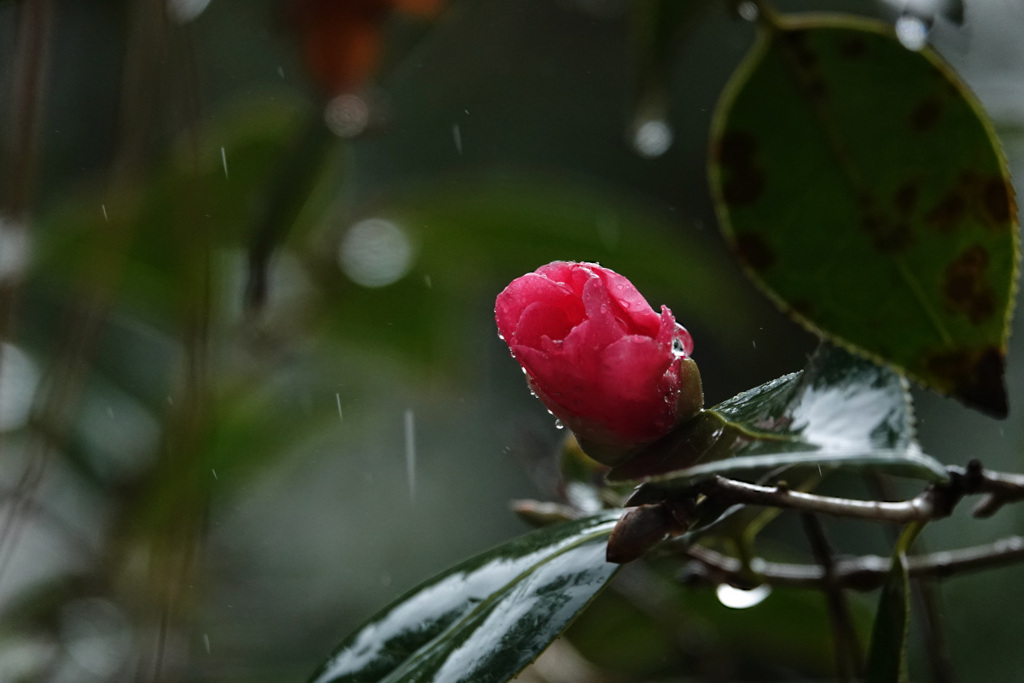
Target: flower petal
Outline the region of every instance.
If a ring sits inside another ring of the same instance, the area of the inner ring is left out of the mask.
[[[663,401],[661,381],[675,360],[671,354],[666,354],[662,346],[652,339],[634,335],[625,337],[608,346],[601,355],[601,380],[607,386],[606,393],[613,394],[618,400],[642,403],[647,402],[655,406]]]
[[[562,307],[538,300],[524,309],[511,339],[516,344],[540,347],[544,338],[553,341],[562,341],[573,329],[573,324]]]
[[[605,285],[616,307],[616,312],[625,325],[630,334],[642,334],[653,337],[659,329],[659,316],[643,296],[628,279],[611,270],[602,268],[596,272]]]
[[[531,304],[540,301],[560,307],[574,323],[583,320],[583,305],[567,286],[535,273],[530,273],[513,281],[496,298],[495,315],[499,333],[503,339],[511,341],[525,309]]]

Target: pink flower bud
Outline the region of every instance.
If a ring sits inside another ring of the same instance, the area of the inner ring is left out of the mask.
[[[589,455],[609,465],[619,461],[632,449],[660,438],[679,422],[700,411],[703,401],[697,367],[689,357],[694,347],[689,333],[677,323],[669,309],[663,305],[659,316],[627,278],[593,263],[554,262],[515,280],[497,297],[495,313],[499,334],[526,372],[531,388],[557,418],[572,429]]]

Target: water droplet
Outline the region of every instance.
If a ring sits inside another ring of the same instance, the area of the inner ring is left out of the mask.
[[[748,590],[737,588],[728,584],[720,584],[716,590],[716,594],[722,605],[734,609],[746,609],[757,605],[764,601],[771,593],[771,588],[768,584],[763,584],[752,589]]]
[[[343,138],[352,138],[362,133],[368,125],[370,120],[370,111],[366,102],[361,98],[352,94],[343,94],[332,99],[324,109],[324,119],[327,126],[336,136]]]
[[[922,49],[926,45],[929,32],[929,27],[927,23],[919,17],[909,14],[902,14],[897,20],[895,24],[895,29],[897,37],[901,44],[906,48],[913,51],[917,51]]]
[[[564,424],[561,420],[556,418],[555,423],[554,422],[556,429],[563,430],[565,426]]]
[[[412,243],[405,231],[393,222],[378,218],[370,218],[361,221],[352,226],[345,235],[340,246],[339,260],[342,269],[349,278],[357,284],[370,288],[381,287],[391,284],[402,278],[411,268],[414,256]]]
[[[671,146],[674,140],[674,133],[668,122],[662,119],[649,119],[638,122],[635,128],[632,143],[637,153],[646,158],[655,158],[664,154]]]
[[[752,22],[757,20],[759,16],[759,11],[755,2],[750,1],[740,2],[736,9],[739,16],[744,20]]]

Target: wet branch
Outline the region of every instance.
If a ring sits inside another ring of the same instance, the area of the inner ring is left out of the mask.
[[[884,584],[891,566],[891,558],[873,555],[836,560],[829,571],[817,564],[797,564],[756,561],[748,569],[739,559],[722,554],[699,545],[692,545],[684,551],[693,560],[685,569],[685,579],[695,582],[750,584],[752,579],[771,585],[820,589],[837,586],[862,591],[874,590]],[[1010,536],[989,544],[907,557],[911,578],[938,578],[1011,564],[1024,560],[1024,536]]]
[[[785,484],[770,486],[759,485],[717,476],[696,486],[696,491],[721,503],[755,505],[842,517],[903,524],[915,521],[929,521],[947,517],[965,495],[982,495],[981,500],[971,514],[980,518],[991,516],[1005,504],[1024,500],[1024,475],[1002,473],[984,470],[978,461],[972,460],[966,468],[948,466],[949,482],[931,486],[913,498],[902,501],[868,501],[819,495],[789,489]]]
[[[985,471],[975,459],[965,467],[947,467],[949,481],[932,485],[913,498],[901,501],[869,501],[820,495],[790,489],[784,483],[772,486],[753,484],[718,476],[695,485],[682,495],[658,504],[629,509],[640,514],[647,508],[691,515],[694,502],[701,496],[722,509],[735,505],[753,505],[796,510],[806,516],[816,514],[901,524],[946,518],[966,495],[979,495],[982,499],[972,512],[975,517],[989,517],[1007,503],[1024,501],[1024,475]],[[842,588],[870,590],[883,585],[890,569],[891,558],[872,555],[841,559],[835,558],[816,525],[805,524],[815,551],[817,564],[788,564],[767,562],[757,558],[750,564],[699,545],[679,548],[691,561],[684,575],[689,580],[749,586],[753,582],[831,590]],[[908,557],[910,576],[916,578],[941,578],[956,574],[1024,561],[1024,536],[1010,536],[990,544]],[[624,537],[619,545],[630,545]],[[683,503],[691,501],[688,509]]]

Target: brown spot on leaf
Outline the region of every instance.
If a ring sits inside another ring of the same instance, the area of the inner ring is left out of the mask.
[[[726,203],[732,206],[745,206],[755,203],[764,190],[765,180],[763,172],[752,166],[738,168],[723,185],[723,197]]]
[[[985,182],[982,197],[984,209],[984,214],[991,227],[1002,227],[1007,225],[1011,218],[1012,191],[1004,177],[998,176]]]
[[[932,96],[927,98],[916,107],[911,114],[910,121],[911,126],[914,131],[920,133],[925,132],[933,127],[938,121],[942,111],[942,101],[937,97]]]
[[[893,197],[893,204],[898,212],[905,215],[911,213],[916,206],[919,195],[920,187],[915,181],[907,181],[900,186]]]
[[[804,48],[806,45],[807,33],[807,29],[794,29],[783,32],[783,36],[789,45],[795,48]]]
[[[752,135],[741,131],[728,131],[717,144],[717,156],[725,171],[722,190],[724,201],[731,206],[745,206],[756,202],[763,192],[766,182],[764,173],[757,165],[755,160],[757,147],[755,139]]]
[[[955,189],[946,193],[939,201],[925,216],[925,222],[927,226],[941,233],[950,233],[956,228],[965,216],[966,204],[963,196]]]
[[[894,220],[873,210],[868,209],[865,213],[860,225],[867,234],[873,246],[882,253],[887,254],[899,253],[906,250],[913,243],[913,234],[907,222]]]
[[[717,144],[717,157],[720,163],[725,166],[746,166],[752,163],[757,147],[755,138],[751,134],[741,131],[727,131]]]
[[[858,35],[854,35],[841,41],[839,45],[839,52],[842,57],[849,59],[857,59],[864,56],[867,50],[867,44],[863,37]]]
[[[814,99],[824,99],[828,93],[826,84],[819,76],[815,75],[807,79],[805,86],[805,90],[810,97]]]
[[[994,345],[983,349],[946,351],[933,354],[925,360],[924,366],[933,381],[946,393],[950,393],[966,404],[998,418],[1005,418],[1008,413],[1008,403],[1004,381],[1005,359],[1003,352]]]
[[[815,69],[819,61],[817,53],[807,45],[807,31],[802,29],[788,31],[783,34],[785,42],[785,47],[788,49],[792,59],[799,70],[806,73]]]
[[[735,247],[737,256],[753,270],[762,271],[772,266],[776,260],[774,252],[761,236],[755,233],[744,233],[736,236]]]
[[[946,308],[952,312],[965,314],[973,325],[979,325],[989,320],[995,313],[995,295],[985,276],[989,261],[989,254],[981,245],[973,245],[960,254],[945,270],[943,291]]]

